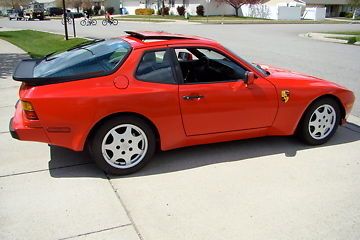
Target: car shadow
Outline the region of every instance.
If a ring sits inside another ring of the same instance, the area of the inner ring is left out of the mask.
[[[1,53],[0,56],[0,79],[10,76],[12,76],[12,75],[17,64],[23,59],[29,58],[27,54],[11,54]]]
[[[323,145],[317,146],[311,146],[301,143],[296,137],[268,137],[211,144],[189,147],[162,152],[157,153],[146,167],[145,167],[138,172],[127,176],[109,176],[112,178],[130,178],[168,173],[203,167],[209,165],[227,162],[249,160],[259,157],[280,154],[284,154],[290,161],[300,151],[308,149],[320,149],[326,147],[354,142],[360,140],[360,126],[352,123],[349,123],[344,126],[339,128],[337,132],[329,142]],[[85,154],[57,147],[51,147],[50,151],[51,155],[49,166],[51,176],[55,178],[78,177],[99,177],[99,174],[95,174],[93,169],[96,165],[88,161],[89,157]],[[53,166],[61,165],[57,163],[65,158],[70,158],[74,160],[74,165],[82,159],[82,165],[87,164],[85,167],[77,168],[77,170],[65,171],[58,171]]]

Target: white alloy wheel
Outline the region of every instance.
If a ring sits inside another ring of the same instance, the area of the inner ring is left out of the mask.
[[[311,137],[318,140],[326,138],[332,131],[334,128],[336,123],[336,119],[337,115],[335,110],[331,105],[325,104],[324,104],[315,109],[310,118],[308,126],[309,133]]]
[[[104,137],[101,146],[102,154],[107,163],[116,168],[121,169],[125,169],[130,168],[138,164],[142,161],[146,154],[148,149],[148,140],[146,135],[144,131],[140,128],[132,124],[121,124],[110,129]]]

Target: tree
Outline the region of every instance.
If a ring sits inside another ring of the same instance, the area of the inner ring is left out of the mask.
[[[357,18],[356,17],[356,9],[360,8],[360,0],[350,0],[350,4],[353,8],[354,6],[353,19]]]
[[[30,1],[31,0],[0,0],[0,6],[3,7],[19,8],[20,6],[24,7],[28,5]]]
[[[256,4],[261,3],[264,1],[262,0],[214,0],[220,4],[224,3],[227,4],[231,5],[235,10],[236,16],[239,16],[239,10],[241,7],[242,6],[246,4]]]
[[[88,0],[65,0],[65,3],[66,7],[72,8],[76,8],[77,10],[78,13],[80,9],[80,7],[85,8],[91,8],[91,2]],[[58,7],[62,8],[63,6],[62,0],[55,0],[55,5]]]

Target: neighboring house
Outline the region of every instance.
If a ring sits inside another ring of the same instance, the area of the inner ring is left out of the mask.
[[[209,1],[203,0],[165,0],[165,7],[170,7],[170,14],[177,15],[177,6],[185,6],[187,12],[191,15],[196,15],[196,7],[203,4],[205,11],[205,15],[234,15],[235,13],[234,8],[227,4],[219,4],[213,0]],[[120,7],[124,7],[128,12],[131,15],[135,14],[135,9],[142,8],[151,8],[155,10],[155,14],[162,6],[160,0],[120,0]],[[107,1],[111,1],[113,2],[118,0],[104,0]]]
[[[305,3],[307,8],[308,7],[325,7],[326,9],[326,17],[339,17],[341,12],[342,12],[346,13],[354,11],[350,5],[350,0],[298,0]]]
[[[264,4],[246,5],[242,6],[242,12],[243,16],[261,18],[280,20],[301,20],[302,13],[305,8],[305,4],[294,0],[269,0],[269,1],[262,3]]]
[[[51,7],[56,7],[55,0],[35,0],[40,3],[44,3],[44,8],[47,9]]]

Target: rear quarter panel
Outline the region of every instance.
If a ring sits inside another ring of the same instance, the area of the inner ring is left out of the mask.
[[[181,119],[178,98],[178,84],[163,84],[143,82],[134,79],[133,74],[137,64],[138,60],[142,55],[142,50],[132,52],[128,59],[118,71],[111,75],[102,77],[81,80],[63,83],[32,87],[23,88],[20,92],[21,99],[31,101],[40,120],[32,123],[39,127],[43,127],[47,134],[52,144],[68,148],[79,151],[83,149],[87,137],[93,127],[101,120],[110,115],[120,113],[134,113],[139,114],[150,120],[156,126],[161,138],[162,149],[168,149],[178,145],[178,142],[185,137]],[[122,89],[115,87],[114,79],[120,76],[127,78],[129,83],[127,88]],[[48,131],[52,128],[69,128],[71,132],[58,132]]]

